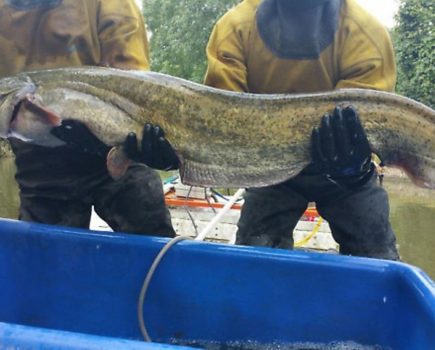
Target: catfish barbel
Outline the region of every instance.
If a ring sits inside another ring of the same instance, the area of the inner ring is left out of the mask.
[[[159,73],[117,70],[109,68],[86,67],[47,70],[23,73],[0,80],[0,138],[17,137],[39,145],[53,147],[63,144],[49,132],[64,120],[74,119],[84,123],[105,145],[117,147],[123,143],[127,134],[132,131],[141,136],[144,123],[158,124],[162,127],[168,140],[177,152],[181,162],[180,174],[184,183],[198,186],[253,187],[264,186],[282,182],[298,174],[310,161],[310,140],[312,128],[319,125],[321,116],[333,110],[336,105],[344,106],[353,105],[358,111],[373,151],[380,156],[386,165],[402,168],[417,185],[435,189],[435,111],[428,107],[411,99],[390,93],[364,89],[346,89],[310,94],[279,94],[265,95],[224,91]],[[109,170],[118,164],[108,159]]]

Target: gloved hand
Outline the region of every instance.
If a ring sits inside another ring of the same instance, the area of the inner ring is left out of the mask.
[[[61,125],[52,129],[51,132],[56,137],[65,142],[68,147],[73,148],[82,153],[92,154],[103,157],[106,157],[110,147],[106,145],[95,136],[88,128],[85,124],[75,120],[63,120]]]
[[[315,165],[334,182],[341,186],[349,188],[355,188],[361,186],[370,180],[374,168],[371,163],[371,149],[365,133],[356,111],[353,107],[342,108],[336,107],[332,115],[326,114],[322,117],[320,128],[316,127],[312,129],[312,160]]]
[[[124,146],[125,151],[128,157],[136,161],[141,162],[152,168],[162,170],[174,170],[179,168],[179,159],[171,145],[166,139],[163,131],[159,126],[146,123],[144,127],[143,132],[140,151],[138,148],[137,137],[135,133],[129,133],[125,141]]]

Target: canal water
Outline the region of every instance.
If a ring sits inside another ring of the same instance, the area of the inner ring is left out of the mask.
[[[393,228],[397,236],[399,246],[399,250],[403,260],[424,270],[431,278],[435,280],[435,190],[430,190],[417,187],[409,182],[405,177],[388,176],[388,173],[384,181],[384,186],[388,192],[390,197],[390,217]],[[18,207],[19,203],[17,186],[14,177],[15,166],[12,158],[0,158],[0,217],[13,218],[17,218]]]

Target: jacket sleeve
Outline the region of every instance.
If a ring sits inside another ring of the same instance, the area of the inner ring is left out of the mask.
[[[222,89],[241,92],[248,92],[247,75],[247,70],[244,58],[243,48],[241,34],[237,32],[234,28],[227,28],[219,23],[214,28],[210,37],[206,50],[208,62],[208,67],[204,82],[207,85]]]
[[[396,83],[396,68],[392,44],[387,30],[380,25],[372,25],[368,24],[364,26],[355,23],[350,29],[344,32],[346,37],[345,37],[341,55],[339,60],[340,68],[340,76],[336,88],[363,88],[388,91],[393,91]]]
[[[150,66],[149,61],[149,56],[148,41],[144,21],[139,9],[133,0],[100,0],[98,12],[98,35],[100,43],[101,55],[101,65],[105,65],[117,68],[124,69],[149,70]]]

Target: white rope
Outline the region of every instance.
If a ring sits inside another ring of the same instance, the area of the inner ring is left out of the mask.
[[[159,264],[164,256],[173,245],[183,240],[190,240],[193,238],[186,236],[177,236],[169,241],[160,251],[154,260],[145,278],[139,295],[137,307],[137,313],[140,330],[145,341],[150,342],[152,341],[146,328],[143,315],[143,310],[144,300],[152,278]],[[201,242],[206,236],[215,226],[230,209],[237,200],[242,197],[245,191],[244,189],[239,189],[224,206],[218,213],[194,239]]]
[[[239,189],[230,199],[218,213],[195,238],[195,240],[199,240],[200,241],[204,240],[206,236],[216,225],[222,218],[232,207],[239,198],[243,196],[245,189]]]
[[[185,236],[177,236],[169,241],[160,251],[157,256],[154,260],[146,276],[141,289],[138,301],[137,312],[139,324],[140,329],[145,341],[150,342],[152,341],[149,335],[145,325],[143,314],[143,310],[144,300],[151,280],[157,267],[164,256],[169,249],[174,245],[180,241],[185,240],[189,240],[193,238]]]

